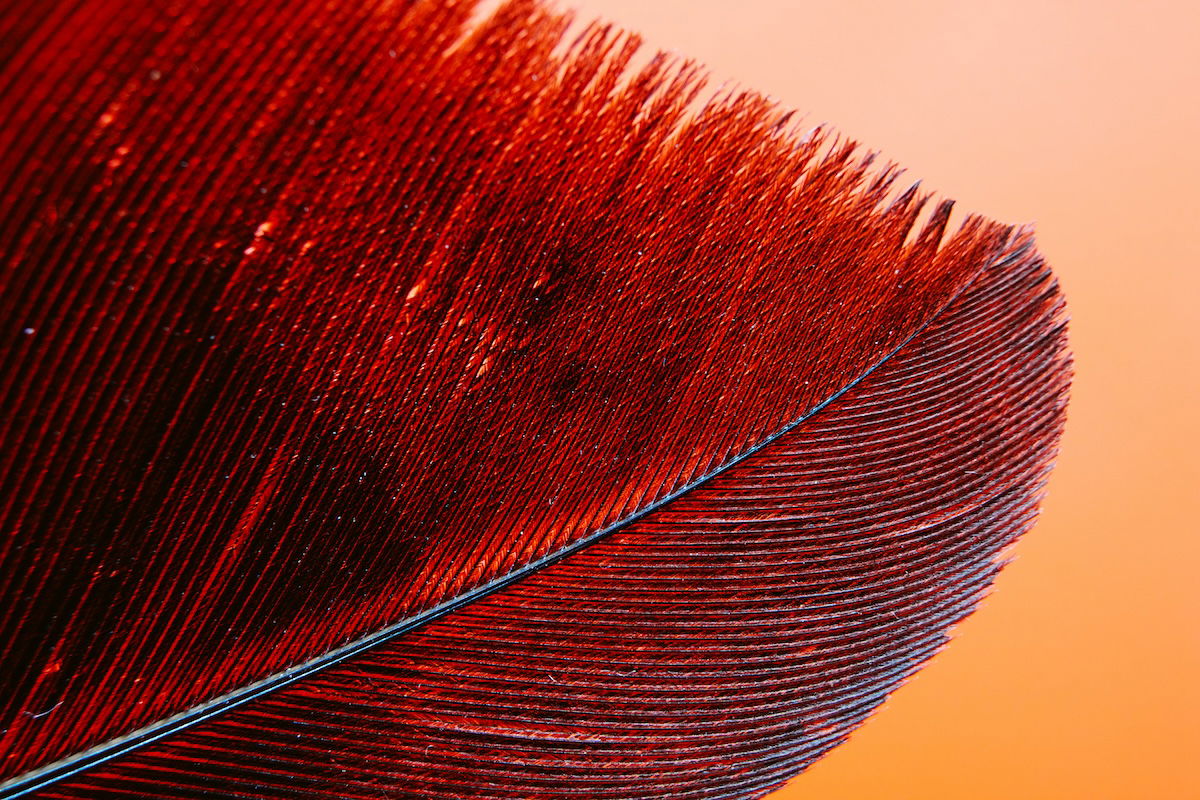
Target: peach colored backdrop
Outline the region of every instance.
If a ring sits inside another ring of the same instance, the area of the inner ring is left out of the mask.
[[[981,611],[959,628],[956,641],[848,742],[772,797],[827,800],[1193,800],[1200,797],[1200,503],[1200,311],[1200,3],[1039,0],[912,0],[908,2],[737,0],[566,0],[586,16],[602,16],[644,33],[652,44],[698,57],[722,77],[757,88],[877,149],[967,209],[1008,221],[1036,221],[1042,247],[1067,291],[1078,370],[1064,447],[1040,524],[1016,549],[1016,558]]]

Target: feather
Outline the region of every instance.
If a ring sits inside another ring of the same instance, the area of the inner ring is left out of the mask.
[[[836,745],[936,650],[987,589],[1009,545],[1031,525],[1061,431],[1070,372],[1062,298],[1028,231],[972,217],[947,236],[950,204],[898,186],[899,170],[747,91],[704,96],[702,70],[662,54],[641,59],[638,38],[598,24],[579,28],[534,0],[514,0],[477,20],[473,1],[161,3],[157,0],[4,0],[0,17],[0,254],[0,513],[6,533],[0,544],[0,797],[754,797],[765,793]]]

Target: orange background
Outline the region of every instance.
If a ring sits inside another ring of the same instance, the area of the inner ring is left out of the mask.
[[[1063,449],[1042,518],[980,611],[959,628],[953,643],[849,740],[771,799],[936,800],[1200,799],[1200,538],[1198,534],[1200,363],[1200,3],[1033,0],[915,0],[908,2],[737,0],[572,0],[585,16],[601,16],[644,33],[650,42],[706,61],[717,77],[755,87],[877,149],[965,208],[1009,222],[1036,221],[1042,250],[1061,278],[1070,304],[1077,373]]]

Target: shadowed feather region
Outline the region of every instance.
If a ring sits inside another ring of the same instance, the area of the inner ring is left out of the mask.
[[[1070,374],[1063,301],[1028,232],[972,217],[947,234],[950,204],[898,186],[899,170],[749,92],[706,93],[701,69],[661,54],[644,57],[637,38],[602,25],[578,26],[537,2],[517,0],[479,17],[473,1],[360,2],[2,0],[0,13],[0,361],[0,796],[202,798],[708,798],[761,796],[837,745],[937,649],[988,588],[1009,545],[1032,524],[1062,427]]]

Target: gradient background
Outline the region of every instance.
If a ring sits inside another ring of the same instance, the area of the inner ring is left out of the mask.
[[[1063,450],[1041,521],[1025,540],[982,609],[958,629],[955,641],[846,743],[771,799],[870,800],[1200,799],[1200,502],[1200,425],[1200,3],[1029,0],[928,0],[908,2],[737,0],[559,0],[563,4],[643,32],[651,44],[695,56],[724,78],[759,89],[877,149],[965,208],[1009,222],[1036,221],[1042,250],[1061,278],[1070,306],[1077,373]]]

